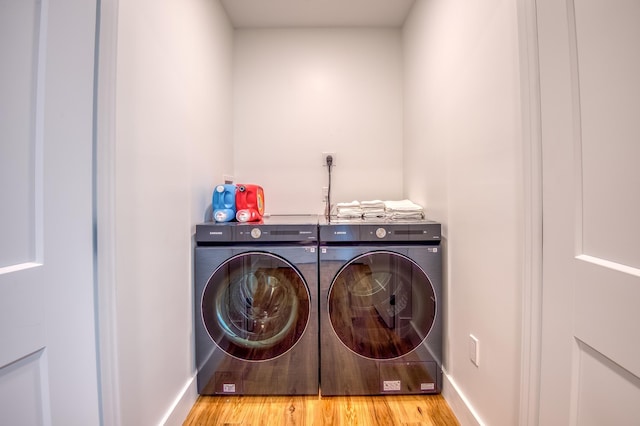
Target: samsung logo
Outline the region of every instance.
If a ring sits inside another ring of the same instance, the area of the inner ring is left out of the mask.
[[[337,231],[333,234],[338,235],[345,235],[348,233],[345,231]]]
[[[220,231],[212,231],[208,233],[211,235],[220,235],[224,234]]]

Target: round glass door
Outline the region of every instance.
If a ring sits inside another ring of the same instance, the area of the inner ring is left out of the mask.
[[[310,295],[304,280],[296,268],[285,260],[270,253],[256,252],[247,252],[228,259],[213,273],[206,286],[202,298],[202,314],[204,324],[210,336],[218,347],[233,357],[250,361],[261,361],[275,358],[284,354],[294,346],[303,334],[310,316]]]
[[[436,299],[433,287],[425,272],[413,260],[394,252],[378,251],[367,253],[353,259],[338,272],[331,286],[328,296],[328,312],[332,328],[342,343],[353,352],[366,358],[381,360],[398,358],[411,352],[424,341],[432,328],[436,313]]]

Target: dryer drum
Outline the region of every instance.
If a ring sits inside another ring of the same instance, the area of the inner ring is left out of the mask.
[[[424,271],[411,259],[397,253],[382,251],[376,251],[363,254],[353,259],[338,271],[332,282],[328,295],[328,312],[331,325],[335,334],[346,347],[358,355],[371,359],[383,360],[401,357],[413,351],[424,342],[433,326],[436,314],[436,298],[432,284]]]
[[[247,252],[228,259],[212,274],[203,292],[201,304],[203,322],[210,337],[217,346],[231,356],[248,361],[261,361],[275,358],[292,349],[304,333],[310,316],[310,297],[306,284],[297,269],[283,259],[270,253],[256,252]]]

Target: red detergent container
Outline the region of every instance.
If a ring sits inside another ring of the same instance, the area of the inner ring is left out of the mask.
[[[238,210],[236,214],[236,218],[238,222],[247,222],[260,221],[261,217],[258,212],[254,209],[240,209],[242,210]]]
[[[262,186],[251,184],[237,184],[236,201],[237,220],[242,222],[255,221],[261,220],[264,213],[264,192]]]

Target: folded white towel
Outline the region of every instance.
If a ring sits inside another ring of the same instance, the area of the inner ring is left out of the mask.
[[[337,203],[334,207],[331,215],[340,218],[357,218],[362,217],[362,210],[358,201],[354,201],[350,202],[345,202]]]
[[[384,201],[386,211],[389,212],[407,211],[412,212],[422,212],[423,208],[419,205],[414,203],[406,198],[405,200],[395,201]]]
[[[341,202],[336,204],[336,208],[338,209],[345,208],[355,208],[360,207],[360,202],[356,200],[355,200],[351,202]]]
[[[412,212],[404,211],[397,211],[393,212],[387,212],[385,217],[390,220],[419,220],[424,219],[424,213],[421,211]]]
[[[365,210],[362,216],[365,218],[384,218],[386,217],[386,213],[383,211],[371,211]]]
[[[372,200],[368,201],[362,201],[359,205],[364,209],[384,209],[385,207],[384,202],[380,200]]]
[[[363,212],[363,216],[366,218],[380,218],[385,216],[385,209],[384,202],[377,200],[373,200],[371,201],[362,201],[361,205]]]
[[[363,213],[361,209],[340,209],[336,211],[336,216],[339,217],[346,218],[350,218],[361,217]]]

